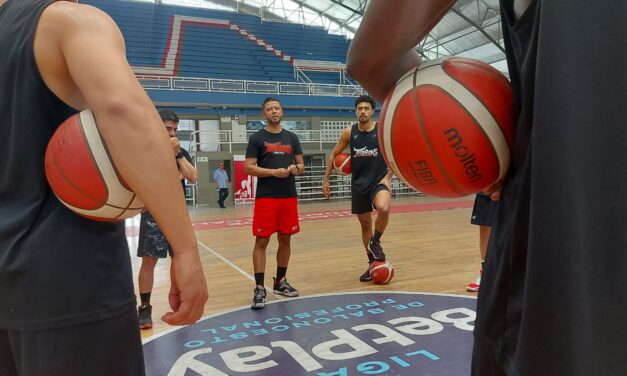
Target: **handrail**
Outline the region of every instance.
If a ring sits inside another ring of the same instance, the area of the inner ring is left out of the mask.
[[[286,95],[319,96],[354,97],[365,94],[364,88],[355,84],[328,84],[309,82],[263,81],[210,78],[169,76],[137,74],[136,77],[145,89],[156,90],[167,90],[172,91],[177,90],[211,92],[251,94],[267,94]],[[347,82],[346,76],[341,73],[341,82]]]
[[[204,152],[216,151],[215,147],[210,146],[220,146],[220,151],[227,151],[232,152],[234,145],[238,144],[242,145],[247,144],[251,135],[257,132],[256,130],[237,131],[229,130],[219,130],[215,131],[194,131],[190,133],[189,142],[190,147],[188,151],[192,154],[199,151]],[[319,150],[323,152],[323,143],[335,143],[341,135],[343,130],[337,129],[322,129],[320,130],[289,130],[298,136],[301,144],[313,144],[317,145]],[[245,137],[241,137],[242,133],[245,133]],[[210,140],[205,142],[201,139]],[[235,134],[240,137],[234,137]]]

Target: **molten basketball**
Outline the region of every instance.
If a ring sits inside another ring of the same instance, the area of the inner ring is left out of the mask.
[[[144,210],[144,205],[136,195],[130,189],[119,174],[113,162],[110,158],[107,147],[98,130],[93,114],[90,110],[86,110],[69,118],[56,130],[48,144],[45,156],[45,170],[48,181],[54,193],[64,205],[76,213],[88,218],[101,221],[117,221],[137,215]]]
[[[461,197],[481,191],[503,177],[508,169],[514,136],[514,124],[512,92],[508,79],[496,69],[480,61],[465,58],[452,57],[425,63],[405,74],[387,96],[382,107],[379,123],[379,136],[382,153],[387,163],[397,176],[413,188],[426,194],[442,197]]]
[[[375,284],[386,284],[392,280],[394,276],[394,269],[392,265],[388,262],[382,261],[374,261],[370,267],[370,275],[372,279]]]
[[[351,158],[349,153],[340,153],[335,156],[334,161],[334,168],[337,174],[344,176],[350,175],[352,173]]]

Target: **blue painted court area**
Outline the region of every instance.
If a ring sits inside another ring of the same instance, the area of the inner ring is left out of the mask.
[[[174,330],[150,339],[144,344],[145,359],[148,375],[188,376],[197,375],[280,375],[291,376],[304,375],[327,376],[372,375],[444,375],[457,376],[470,374],[470,367],[476,300],[469,297],[419,293],[382,293],[364,292],[314,296],[271,302],[262,310],[254,311],[247,307],[209,317],[192,326]]]

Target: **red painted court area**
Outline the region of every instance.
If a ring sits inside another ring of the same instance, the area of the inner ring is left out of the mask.
[[[473,206],[473,201],[455,201],[451,202],[423,203],[393,206],[391,210],[391,214],[404,213],[414,213],[443,210],[465,208],[469,208]],[[252,226],[252,217],[244,218],[224,219],[212,221],[197,221],[192,224],[196,231],[214,229],[220,229],[247,226]],[[337,219],[354,216],[349,210],[340,210],[336,211],[330,211],[310,212],[300,213],[299,218],[300,221],[311,221]],[[126,226],[126,232],[127,236],[138,236],[139,230],[139,226]],[[373,216],[377,213],[373,211]]]

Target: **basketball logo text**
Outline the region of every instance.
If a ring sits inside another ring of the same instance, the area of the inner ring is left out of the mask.
[[[454,155],[458,158],[470,181],[479,181],[482,177],[479,168],[475,163],[476,162],[476,158],[473,153],[469,150],[467,146],[463,144],[463,140],[456,128],[451,128],[443,132],[450,145],[454,150]]]
[[[425,184],[436,184],[438,181],[434,176],[426,161],[423,160],[413,162],[414,166],[413,172],[415,172],[415,176],[417,176],[419,180]]]

